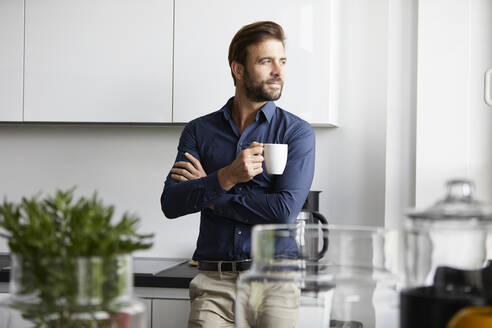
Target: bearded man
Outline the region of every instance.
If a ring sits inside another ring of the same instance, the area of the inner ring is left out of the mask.
[[[166,217],[173,218],[201,211],[199,236],[193,257],[198,263],[199,273],[190,284],[190,294],[191,306],[189,327],[234,327],[235,284],[239,274],[251,266],[251,229],[255,224],[294,223],[307,197],[314,176],[315,138],[313,130],[309,124],[298,117],[276,106],[274,102],[280,98],[284,84],[286,60],[283,28],[274,22],[264,21],[244,26],[234,35],[229,48],[229,63],[235,87],[235,95],[219,110],[191,121],[184,129],[180,138],[176,160],[166,180],[161,198],[161,207]],[[270,175],[263,168],[263,143],[289,144],[287,162],[283,175]],[[292,327],[296,320],[287,316],[275,318],[275,313],[265,313],[274,327]]]

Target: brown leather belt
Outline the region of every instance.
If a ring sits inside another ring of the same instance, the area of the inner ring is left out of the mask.
[[[198,269],[201,270],[209,271],[230,272],[239,272],[248,270],[251,266],[252,262],[250,259],[245,261],[198,261]]]

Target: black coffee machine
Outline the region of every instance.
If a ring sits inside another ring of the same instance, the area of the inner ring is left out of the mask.
[[[319,195],[322,191],[310,191],[304,204],[302,209],[298,215],[296,221],[297,225],[316,224],[328,224],[327,220],[319,211]],[[312,238],[308,240],[310,244],[302,245],[298,245],[302,248],[301,252],[306,259],[314,260],[318,260],[323,257],[326,252],[328,248],[328,239],[323,237],[323,243],[320,250],[319,240],[316,238]],[[327,229],[326,227],[322,227],[323,230]]]
[[[318,223],[326,224],[328,223],[325,217],[320,213],[319,212],[319,195],[322,191],[309,191],[309,193],[305,202],[303,206],[300,214],[303,212],[311,213],[313,218],[309,218],[310,223]],[[297,220],[304,219],[299,216],[298,216]]]

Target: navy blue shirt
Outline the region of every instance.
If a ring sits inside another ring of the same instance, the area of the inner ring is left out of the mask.
[[[231,98],[222,109],[194,120],[186,125],[180,138],[176,161],[188,161],[183,153],[188,152],[200,161],[207,175],[203,178],[181,182],[167,176],[161,199],[162,210],[167,218],[175,218],[201,210],[200,229],[193,260],[242,260],[251,258],[251,227],[256,224],[281,223],[293,223],[301,209],[310,189],[314,173],[315,151],[315,138],[313,130],[307,122],[276,106],[274,102],[267,102],[258,112],[255,121],[240,134],[231,116],[231,109],[234,98]],[[218,180],[217,171],[233,162],[243,149],[247,149],[253,141],[264,143],[281,143],[288,144],[288,159],[283,175],[271,175],[267,173],[263,163],[263,172],[247,182],[237,184],[228,191],[222,189]],[[214,209],[207,208],[210,204],[214,204]]]

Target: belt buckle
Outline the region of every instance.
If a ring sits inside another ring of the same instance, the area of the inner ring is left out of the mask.
[[[231,265],[231,271],[235,273],[237,272],[236,262],[234,261],[229,262],[227,261],[218,261],[217,263],[217,267],[219,274],[222,274],[222,264],[230,263]]]

